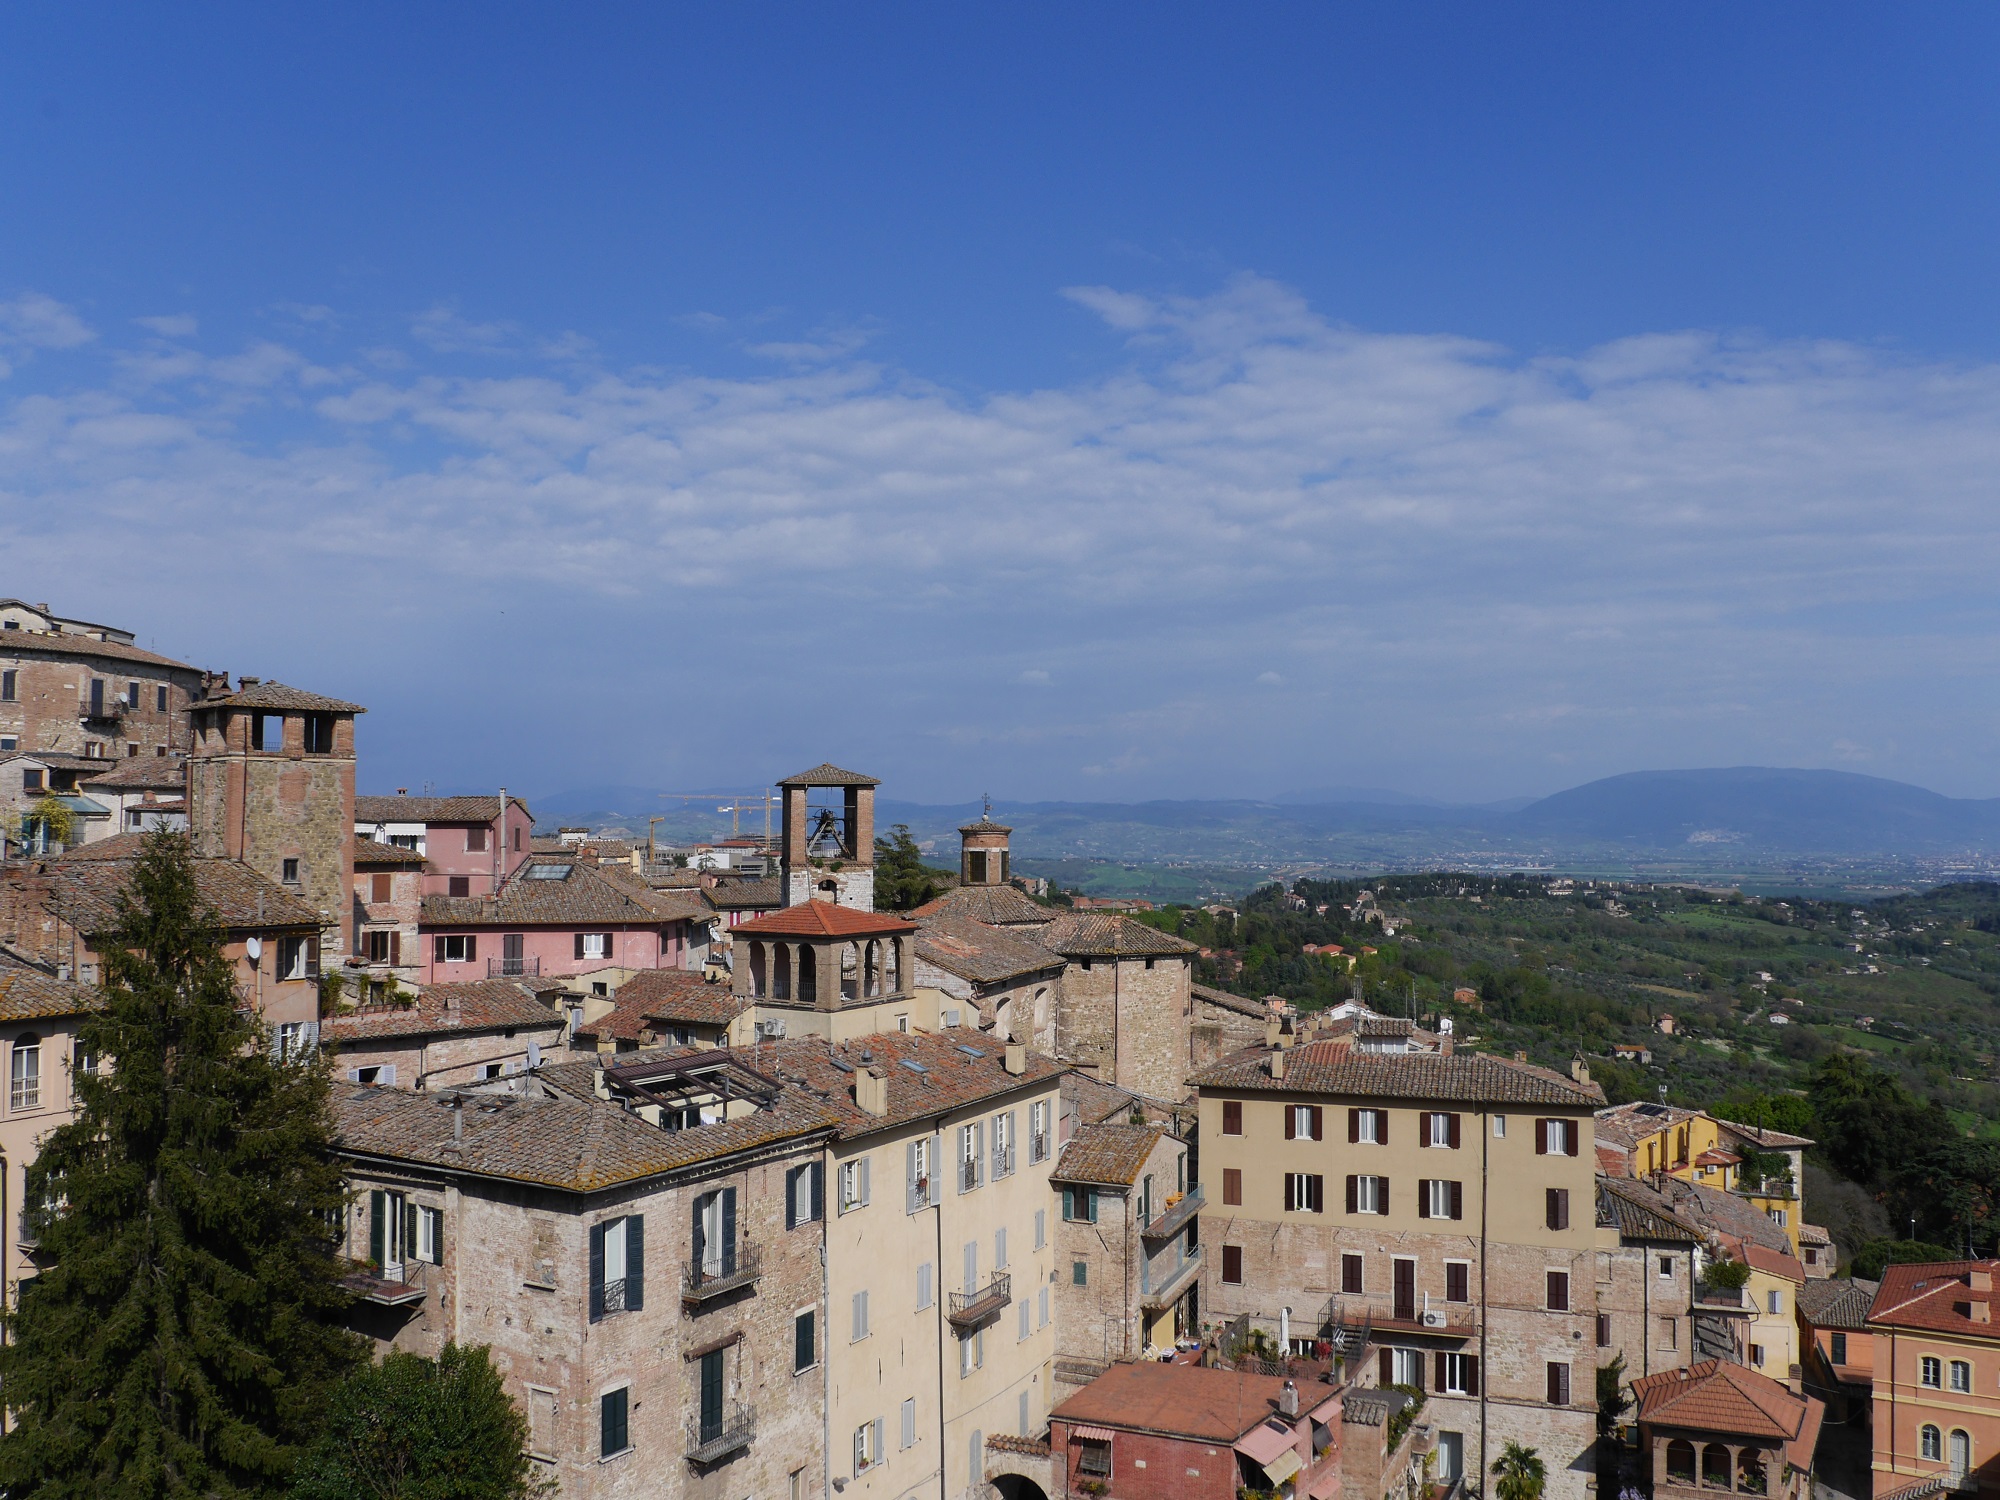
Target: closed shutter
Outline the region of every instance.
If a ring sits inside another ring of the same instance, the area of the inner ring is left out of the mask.
[[[692,1209],[692,1266],[702,1268],[706,1265],[707,1236],[704,1208],[707,1198],[705,1194],[694,1198]]]
[[[1547,1155],[1549,1150],[1549,1120],[1539,1117],[1536,1121],[1536,1155]]]
[[[1546,1204],[1546,1227],[1551,1230],[1565,1230],[1569,1227],[1568,1216],[1568,1193],[1566,1189],[1549,1188],[1545,1190]]]
[[[1547,1307],[1553,1311],[1567,1311],[1569,1307],[1569,1278],[1566,1272],[1553,1271],[1546,1273],[1547,1291]]]
[[[1358,1295],[1364,1292],[1364,1264],[1362,1255],[1351,1253],[1342,1256],[1342,1294]]]
[[[1581,1130],[1579,1121],[1565,1121],[1565,1142],[1566,1154],[1570,1156],[1578,1156],[1580,1149]]]
[[[1570,1396],[1569,1366],[1565,1363],[1552,1363],[1547,1364],[1546,1397],[1547,1404],[1554,1406],[1565,1406],[1569,1404]]]
[[[800,1221],[799,1214],[802,1175],[806,1169],[801,1167],[787,1171],[785,1181],[785,1211],[784,1228],[788,1230],[795,1229]]]
[[[1431,1206],[1432,1186],[1430,1180],[1419,1180],[1419,1187],[1417,1211],[1419,1219],[1428,1219],[1432,1216],[1430,1210]]]
[[[1240,1169],[1225,1168],[1223,1172],[1223,1202],[1225,1206],[1242,1206],[1242,1174]]]
[[[392,966],[401,966],[400,943],[400,928],[390,931],[389,938],[389,961]]]
[[[1310,1106],[1311,1135],[1313,1140],[1317,1142],[1323,1140],[1323,1110],[1321,1106]]]
[[[469,963],[477,961],[477,935],[467,935],[465,939],[465,945],[466,961]]]
[[[1007,1244],[1007,1232],[1005,1227],[1001,1226],[995,1230],[995,1251],[994,1268],[996,1272],[1005,1269],[1008,1263]]]
[[[1442,1394],[1448,1387],[1447,1355],[1443,1352],[1437,1352],[1434,1357],[1434,1376],[1433,1389]]]
[[[590,1227],[589,1250],[589,1321],[595,1322],[603,1319],[605,1308],[604,1274],[605,1268],[605,1225],[596,1223]]]
[[[1346,1178],[1345,1186],[1346,1202],[1345,1211],[1351,1215],[1358,1213],[1358,1176],[1350,1173]]]
[[[574,955],[575,960],[582,960],[585,956],[585,935],[580,932],[573,935]]]
[[[1284,1111],[1284,1139],[1289,1140],[1296,1139],[1297,1107],[1288,1105]]]
[[[1394,1385],[1394,1365],[1393,1350],[1383,1346],[1379,1352],[1379,1382],[1382,1387],[1386,1388]]]
[[[1448,1117],[1448,1140],[1450,1148],[1455,1150],[1461,1147],[1461,1116],[1457,1113],[1451,1113]]]
[[[1361,1138],[1361,1110],[1354,1108],[1348,1110],[1349,1122],[1348,1139],[1350,1143],[1359,1143]]]
[[[968,1242],[963,1248],[964,1291],[970,1293],[976,1290],[978,1281],[978,1249],[977,1242]]]
[[[1242,1247],[1228,1244],[1222,1251],[1222,1279],[1224,1283],[1235,1285],[1241,1284],[1243,1279],[1242,1264]],[[1046,1297],[1046,1288],[1042,1295]]]
[[[918,1267],[918,1308],[923,1309],[932,1306],[933,1296],[931,1283],[933,1269],[931,1263],[925,1262]]]
[[[986,1124],[983,1120],[974,1125],[975,1143],[973,1158],[975,1186],[983,1185],[985,1177]]]
[[[1296,1193],[1298,1181],[1298,1174],[1286,1173],[1284,1179],[1285,1186],[1284,1199],[1284,1209],[1288,1212],[1296,1211],[1298,1206],[1296,1200]]]
[[[643,1308],[644,1278],[644,1219],[642,1215],[631,1215],[624,1220],[626,1239],[627,1269],[625,1288],[625,1306],[627,1311],[638,1311]]]
[[[1374,1112],[1376,1117],[1376,1143],[1385,1146],[1389,1144],[1389,1112],[1385,1110],[1378,1110]]]
[[[1476,1397],[1480,1392],[1480,1355],[1465,1355],[1464,1360],[1464,1367],[1466,1394]]]
[[[1226,1135],[1241,1135],[1243,1131],[1241,1101],[1224,1101],[1223,1106],[1223,1118],[1222,1133]]]
[[[859,1160],[859,1192],[861,1204],[865,1206],[871,1201],[871,1158],[864,1156]]]
[[[1450,1217],[1454,1220],[1461,1220],[1463,1216],[1463,1183],[1459,1181],[1453,1181],[1450,1185]]]
[[[370,1195],[370,1259],[378,1268],[386,1264],[386,1238],[385,1233],[386,1193],[374,1190]]]
[[[446,962],[446,937],[439,935],[434,938],[434,962],[441,964]]]
[[[1377,1180],[1378,1200],[1378,1212],[1384,1215],[1390,1214],[1390,1178],[1380,1176]]]
[[[816,1161],[810,1164],[810,1212],[812,1221],[819,1221],[824,1219],[824,1163]]]
[[[736,1269],[737,1247],[737,1190],[733,1187],[726,1187],[721,1190],[721,1260],[723,1276],[733,1275]]]
[[[1317,1214],[1323,1212],[1323,1175],[1315,1174],[1310,1177],[1310,1203],[1311,1211]]]
[[[306,938],[306,971],[307,977],[316,979],[320,975],[321,961],[321,938],[317,932]]]

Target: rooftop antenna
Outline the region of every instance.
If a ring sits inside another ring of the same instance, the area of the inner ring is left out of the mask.
[[[989,792],[983,795],[983,812],[982,816],[984,821],[991,821],[992,805],[992,800]]]

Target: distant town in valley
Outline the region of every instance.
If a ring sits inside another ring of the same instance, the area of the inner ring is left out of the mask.
[[[62,1221],[88,1207],[53,1189],[37,1154],[128,1069],[85,1043],[138,971],[131,935],[174,870],[186,870],[208,954],[277,1074],[325,1079],[325,1148],[345,1201],[298,1232],[337,1264],[319,1318],[382,1369],[441,1369],[476,1348],[519,1435],[511,1493],[612,1500],[649,1496],[1000,1500],[1437,1500],[1640,1495],[1907,1500],[1986,1487],[2000,1426],[2000,807],[1843,773],[1744,769],[1620,776],[1538,800],[1476,809],[1313,792],[1267,802],[918,805],[810,743],[773,785],[693,792],[624,788],[529,796],[468,786],[441,763],[428,787],[382,785],[366,758],[366,707],[277,676],[236,676],[141,649],[131,621],[98,624],[0,598],[0,1045],[7,1077],[0,1245],[11,1315],[70,1294]],[[325,1479],[338,1433],[301,1470]]]

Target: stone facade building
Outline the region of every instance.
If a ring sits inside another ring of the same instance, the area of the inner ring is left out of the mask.
[[[320,1041],[332,1059],[336,1075],[352,1082],[424,1090],[469,1086],[524,1072],[567,1056],[567,1019],[559,983],[513,979],[491,979],[458,984],[430,985],[410,1003],[369,1003],[326,1016],[321,1023]]]
[[[425,856],[412,849],[384,844],[356,835],[354,841],[352,891],[354,944],[347,961],[358,999],[381,1000],[391,987],[413,987],[421,981],[424,971],[421,931],[422,900],[427,866]]]
[[[187,749],[187,710],[208,690],[210,674],[136,646],[134,633],[115,627],[59,617],[44,606],[0,598],[0,754],[19,750],[65,753],[97,761],[156,756]]]
[[[77,791],[110,809],[111,817],[103,834],[186,830],[186,759],[178,750],[172,754],[133,757],[77,782]]]
[[[1040,930],[1037,941],[1066,960],[1066,968],[1052,1026],[1037,1034],[1034,1045],[1122,1087],[1148,1094],[1181,1094],[1193,1062],[1191,972],[1196,946],[1117,914],[1063,914]]]
[[[1592,1483],[1595,1427],[1593,1111],[1603,1103],[1597,1086],[1522,1062],[1451,1051],[1371,1051],[1353,1034],[1244,1051],[1198,1072],[1204,1252],[1203,1305],[1216,1320],[1245,1315],[1269,1330],[1288,1322],[1299,1346],[1372,1339],[1382,1365],[1381,1385],[1408,1384],[1428,1392],[1427,1418],[1438,1430],[1438,1476],[1447,1479],[1483,1473],[1507,1439],[1538,1449],[1548,1466],[1548,1494],[1581,1500]]]
[[[1605,1366],[1622,1356],[1627,1383],[1662,1370],[1682,1368],[1695,1361],[1692,1305],[1704,1234],[1699,1226],[1679,1216],[1669,1204],[1644,1184],[1630,1179],[1599,1175],[1596,1185],[1595,1341],[1598,1365]]]

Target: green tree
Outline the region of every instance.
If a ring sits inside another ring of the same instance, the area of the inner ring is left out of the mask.
[[[1524,1447],[1517,1442],[1510,1440],[1505,1443],[1501,1454],[1490,1468],[1496,1479],[1495,1491],[1498,1500],[1541,1500],[1546,1480],[1545,1466],[1536,1449]]]
[[[282,1063],[272,1057],[263,1028],[243,1009],[210,912],[201,903],[183,838],[158,833],[147,840],[104,953],[103,1005],[80,1026],[81,1047],[106,1065],[75,1075],[77,1117],[48,1135],[26,1181],[44,1264],[7,1317],[0,1371],[14,1425],[0,1439],[0,1487],[13,1500],[223,1500],[283,1494],[300,1448],[315,1436],[332,1386],[366,1356],[362,1342],[336,1325],[345,1301],[329,1228],[344,1212],[343,1180],[331,1157],[327,1073],[318,1059]]]
[[[35,844],[45,849],[51,844],[60,843],[67,846],[75,835],[75,818],[70,806],[51,793],[45,793],[22,818],[22,843]]]
[[[1881,1187],[1903,1164],[1919,1158],[1935,1143],[1958,1135],[1945,1111],[1937,1104],[1919,1099],[1894,1078],[1862,1058],[1841,1052],[1827,1057],[1815,1070],[1808,1092],[1819,1127],[1818,1138],[1831,1164],[1846,1177],[1870,1187]]]
[[[919,849],[905,824],[893,825],[890,837],[875,839],[875,892],[878,908],[905,912],[930,900],[943,888],[942,873],[924,866]]]
[[[447,1345],[436,1360],[400,1351],[351,1375],[334,1394],[323,1437],[301,1460],[292,1500],[530,1500],[550,1489],[526,1453],[528,1434],[525,1419],[508,1395],[485,1346]]]
[[[1866,1280],[1879,1280],[1886,1266],[1896,1264],[1950,1262],[1960,1258],[1960,1252],[1950,1247],[1918,1241],[1879,1239],[1868,1242],[1855,1251],[1847,1269],[1849,1275]]]
[[[1615,1432],[1619,1421],[1632,1406],[1631,1396],[1626,1388],[1624,1359],[1621,1353],[1614,1356],[1609,1364],[1598,1367],[1596,1374],[1597,1430],[1600,1438],[1608,1438]]]

